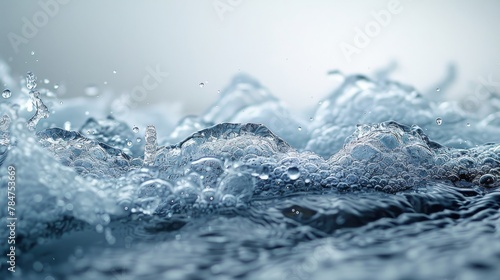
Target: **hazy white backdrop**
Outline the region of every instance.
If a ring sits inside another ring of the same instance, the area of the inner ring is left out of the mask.
[[[347,74],[358,73],[369,74],[394,62],[399,66],[390,77],[413,86],[424,92],[443,95],[451,99],[471,95],[481,76],[500,83],[500,1],[494,0],[473,1],[461,0],[423,1],[399,0],[400,12],[391,16],[390,23],[382,27],[375,37],[348,61],[339,46],[343,42],[353,45],[357,27],[363,29],[374,20],[373,13],[387,8],[389,0],[365,1],[301,0],[147,0],[143,1],[119,0],[71,0],[66,4],[59,4],[59,10],[37,29],[35,35],[14,46],[11,39],[14,34],[21,36],[26,21],[41,20],[33,18],[43,10],[42,4],[57,0],[22,1],[2,0],[0,4],[0,58],[8,62],[14,74],[22,74],[29,70],[35,72],[39,78],[48,78],[52,83],[64,84],[67,91],[65,97],[83,95],[87,86],[96,85],[100,91],[112,90],[118,94],[125,94],[141,83],[147,73],[146,67],[158,67],[170,75],[149,92],[142,105],[149,103],[181,104],[182,114],[199,114],[217,98],[217,91],[225,86],[236,73],[244,72],[254,76],[292,109],[298,109],[316,103],[332,89],[332,82],[325,73],[336,68]],[[450,62],[457,66],[454,86],[438,92],[433,91],[445,77]],[[200,82],[207,82],[203,88],[199,87]]]

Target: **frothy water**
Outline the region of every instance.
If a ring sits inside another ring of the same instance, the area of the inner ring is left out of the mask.
[[[0,82],[10,89],[0,101],[0,158],[2,187],[8,184],[8,166],[16,167],[16,261],[16,273],[7,272],[7,242],[2,243],[1,274],[14,279],[405,279],[498,279],[500,275],[500,133],[499,108],[488,108],[496,113],[486,116],[471,115],[452,102],[434,103],[410,86],[386,80],[373,80],[361,75],[345,76],[337,72],[342,83],[303,120],[298,112],[292,112],[256,80],[246,75],[237,75],[221,93],[218,100],[203,115],[186,117],[170,128],[167,116],[142,128],[140,118],[122,118],[118,115],[100,116],[91,112],[111,110],[86,99],[65,100],[63,105],[49,89],[39,89],[34,73],[28,72],[22,83],[14,81],[3,62],[0,66]],[[7,224],[7,188],[1,188],[1,220]],[[1,236],[9,236],[9,229],[4,226],[0,228]]]

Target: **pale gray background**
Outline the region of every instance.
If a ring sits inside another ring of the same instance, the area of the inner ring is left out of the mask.
[[[492,75],[494,81],[500,81],[500,44],[498,28],[500,24],[500,1],[420,1],[400,0],[404,11],[393,16],[391,21],[351,63],[347,62],[338,46],[341,41],[352,43],[356,27],[362,28],[373,19],[370,12],[385,9],[389,1],[355,1],[243,0],[221,19],[214,9],[214,2],[228,3],[228,0],[155,0],[141,1],[119,0],[74,0],[66,5],[25,45],[21,45],[18,53],[14,52],[7,37],[8,32],[21,33],[23,16],[29,19],[40,9],[38,1],[1,0],[0,5],[0,58],[8,62],[15,74],[22,74],[29,70],[33,71],[41,78],[49,78],[52,82],[65,84],[68,96],[83,95],[86,86],[94,84],[102,90],[111,89],[118,94],[125,93],[141,83],[147,66],[158,65],[171,75],[152,91],[144,103],[181,103],[183,114],[200,113],[217,98],[217,91],[229,82],[231,77],[239,71],[249,73],[257,78],[293,110],[316,103],[332,89],[332,82],[326,75],[328,70],[339,69],[345,73],[370,73],[396,60],[400,66],[391,77],[415,86],[422,91],[429,92],[445,77],[448,64],[452,61],[457,67],[456,80],[452,87],[437,93],[452,99],[471,94],[480,76]],[[206,81],[207,85],[201,89],[198,83]]]

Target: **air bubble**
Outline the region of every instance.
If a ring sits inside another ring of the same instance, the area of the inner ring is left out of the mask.
[[[36,260],[33,264],[33,270],[37,272],[41,272],[43,269],[43,264],[41,262],[37,261]]]
[[[214,201],[216,192],[215,191],[215,190],[211,188],[207,188],[202,191],[203,198],[208,202],[210,202]]]
[[[237,200],[235,196],[230,194],[227,194],[223,196],[222,201],[223,205],[227,207],[231,207],[236,205],[237,201]]]
[[[9,89],[5,89],[2,93],[2,97],[6,99],[10,98],[11,96],[11,91]]]
[[[486,175],[482,175],[479,180],[480,185],[485,186],[489,186],[494,184],[496,180],[495,176],[490,174],[484,174]]]
[[[441,118],[437,118],[436,121],[437,125],[442,125],[442,121],[443,122]]]
[[[296,167],[291,167],[287,170],[287,174],[288,176],[291,180],[295,180],[299,178],[300,176],[300,172],[298,168]]]

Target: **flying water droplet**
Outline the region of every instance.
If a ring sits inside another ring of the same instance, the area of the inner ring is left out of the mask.
[[[34,74],[30,71],[28,73],[27,71],[26,82],[27,83],[26,85],[29,90],[31,90],[35,89],[37,85],[36,82],[36,78]]]
[[[136,142],[139,143],[143,140],[139,137],[137,137]]]
[[[302,127],[300,125],[298,128],[298,131],[302,131]]]
[[[440,88],[436,88],[436,91],[439,92],[440,92],[441,89]]]
[[[113,70],[113,74],[116,74],[118,72],[115,70]]]
[[[132,129],[134,133],[138,133],[139,132],[139,128],[136,126],[135,125]]]
[[[199,82],[199,87],[202,88],[205,86],[205,83],[201,82],[200,84]]]
[[[287,174],[288,176],[291,180],[295,180],[299,178],[300,176],[300,172],[298,168],[296,167],[291,167],[287,170]]]
[[[58,89],[59,87],[58,83],[57,85],[56,83],[54,86],[54,89]]]
[[[465,124],[468,126],[466,127],[470,127],[470,123]]]
[[[443,121],[442,120],[441,118],[437,118],[436,121],[437,125],[441,125]]]
[[[128,140],[127,142],[127,146],[130,147],[131,147],[133,143],[131,142],[133,141]]]
[[[36,54],[35,53],[34,51],[31,51],[31,54],[32,56]]]
[[[44,84],[49,84],[50,82],[50,80],[48,79],[44,79],[43,82],[44,80]]]
[[[10,98],[11,96],[11,91],[9,89],[5,89],[2,93],[2,97],[6,99]]]

